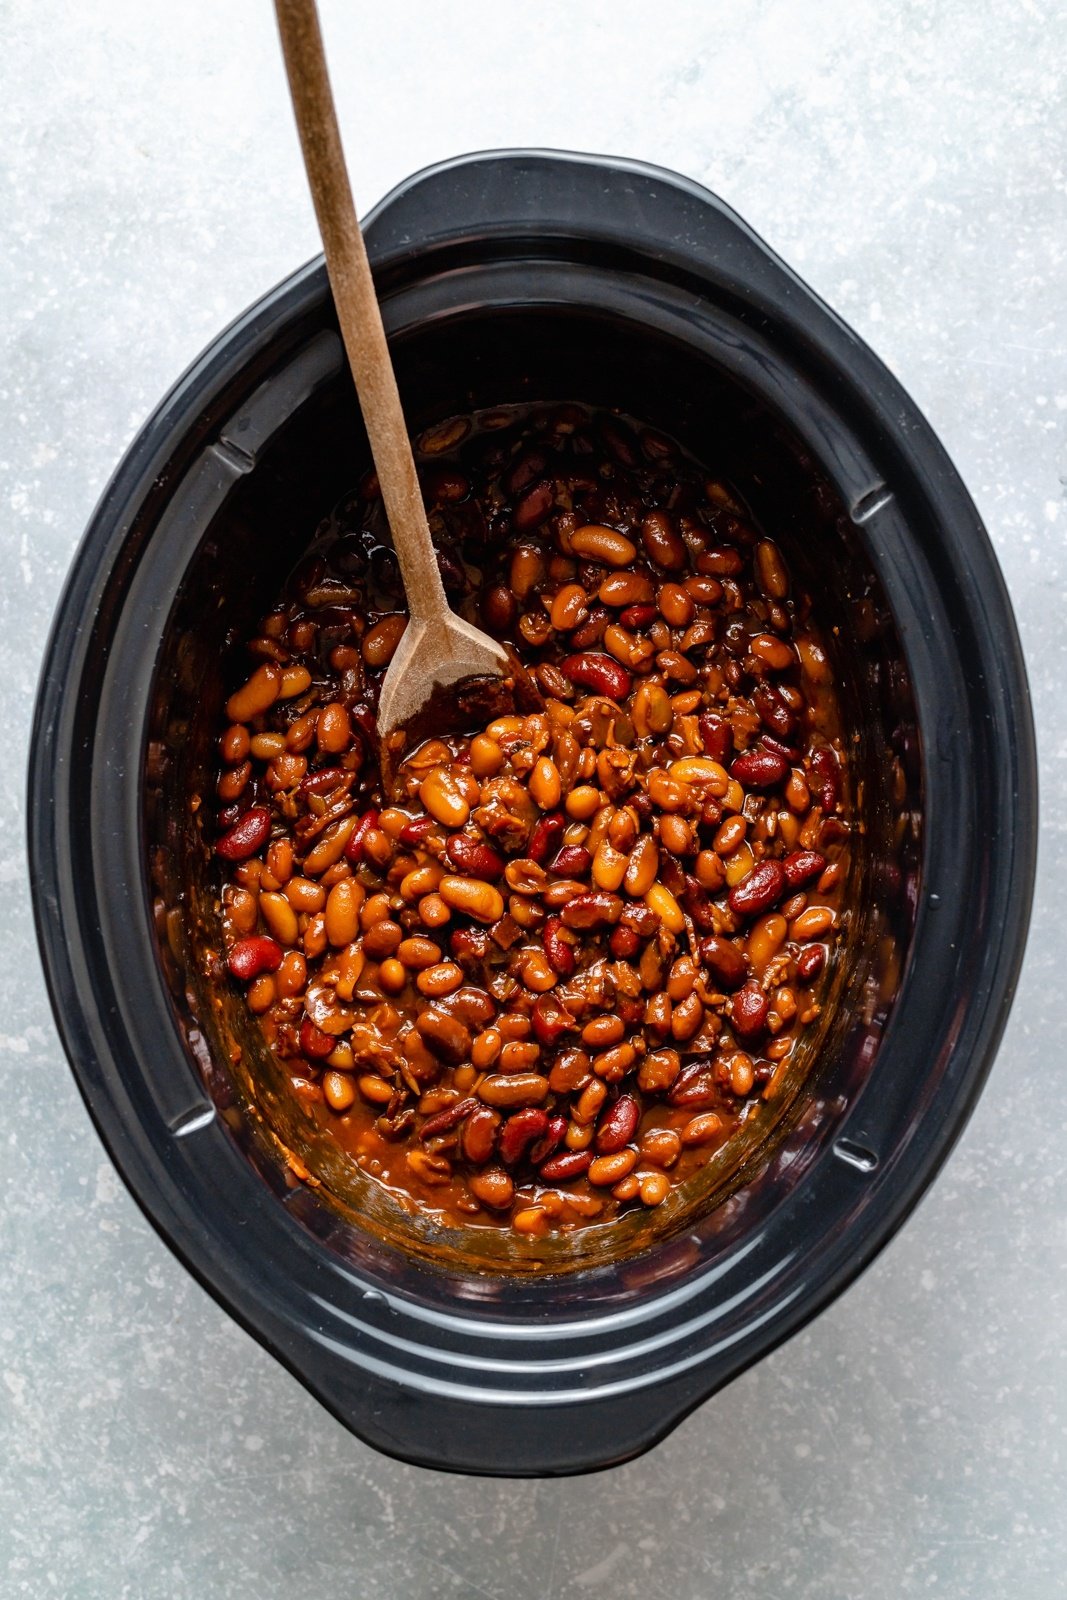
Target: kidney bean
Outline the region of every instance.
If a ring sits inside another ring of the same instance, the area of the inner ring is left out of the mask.
[[[727,991],[735,990],[745,979],[749,967],[745,954],[723,936],[712,935],[700,941],[699,952],[701,959],[712,971],[719,984]]]
[[[473,878],[494,882],[504,874],[505,859],[489,845],[466,834],[454,834],[447,840],[446,853],[449,861],[457,870]]]
[[[627,960],[639,950],[641,941],[636,933],[631,929],[620,925],[613,929],[609,939],[609,948],[612,955],[617,959]]]
[[[538,864],[544,863],[556,847],[564,832],[567,823],[562,813],[555,812],[540,818],[533,828],[527,847],[528,858]]]
[[[635,1132],[640,1115],[640,1107],[634,1098],[623,1094],[603,1113],[598,1124],[595,1138],[596,1148],[599,1154],[608,1154],[621,1149],[628,1144]]]
[[[787,886],[794,891],[821,874],[826,865],[826,858],[817,851],[800,849],[793,851],[783,859],[782,864]]]
[[[785,756],[765,748],[755,747],[734,758],[729,770],[732,777],[747,787],[762,789],[773,787],[778,784],[789,774],[789,763]]]
[[[512,521],[516,530],[524,533],[532,531],[541,525],[551,512],[555,499],[555,485],[547,480],[542,480],[526,490],[516,502],[512,516]]]
[[[682,1070],[678,1075],[668,1093],[668,1100],[671,1105],[696,1108],[714,1105],[718,1098],[718,1091],[711,1066],[696,1060]]]
[[[547,1119],[547,1124],[544,1134],[534,1142],[529,1151],[529,1159],[532,1165],[538,1166],[556,1151],[563,1140],[568,1126],[567,1117],[558,1113]]]
[[[371,807],[358,819],[345,845],[344,852],[345,858],[356,865],[362,861],[365,841],[368,834],[378,828],[379,820],[379,810]]]
[[[454,1104],[427,1118],[423,1123],[419,1131],[419,1139],[424,1141],[449,1131],[478,1109],[478,1102],[471,1097]]]
[[[489,1160],[495,1147],[497,1131],[501,1123],[501,1116],[490,1107],[474,1102],[473,1108],[466,1117],[460,1137],[460,1147],[466,1159],[476,1165],[480,1165]]]
[[[770,1001],[754,981],[749,980],[733,996],[731,1014],[734,1030],[740,1038],[751,1040],[759,1037],[765,1031],[770,1010]]]
[[[299,1035],[299,1045],[301,1053],[306,1057],[313,1059],[323,1059],[333,1052],[337,1044],[337,1039],[317,1026],[309,1017],[305,1017],[301,1024]]]
[[[277,971],[283,959],[283,948],[271,937],[254,935],[240,940],[232,947],[228,959],[228,966],[232,975],[244,982],[249,982],[262,973]]]
[[[811,769],[816,781],[814,786],[818,795],[820,804],[825,812],[833,811],[839,802],[841,791],[841,771],[836,755],[829,746],[820,746],[811,757]]]
[[[553,971],[565,978],[572,976],[576,968],[576,956],[574,946],[562,936],[563,923],[561,918],[553,916],[546,920],[542,933],[542,940],[545,956]]]
[[[504,485],[508,494],[513,497],[518,495],[532,483],[546,472],[548,464],[548,453],[540,449],[532,449],[524,452],[518,456],[504,477]]]
[[[773,859],[765,859],[757,864],[742,880],[731,888],[728,897],[729,908],[737,915],[757,915],[772,908],[782,896],[787,886],[786,876],[781,863]]]
[[[560,669],[572,683],[621,702],[629,694],[632,683],[631,674],[610,656],[593,652],[580,652],[564,658],[559,664]]]
[[[540,1108],[528,1107],[514,1113],[505,1121],[498,1140],[498,1152],[506,1165],[513,1165],[521,1158],[528,1146],[544,1134],[548,1126],[548,1115]]]
[[[620,614],[619,621],[624,629],[635,631],[648,627],[656,618],[658,614],[656,606],[650,604],[627,607]]]
[[[550,1046],[555,1044],[564,1033],[574,1028],[575,1024],[571,1014],[550,991],[539,996],[530,1013],[530,1019],[537,1038],[543,1045]]]
[[[253,805],[215,842],[215,853],[224,859],[237,862],[246,860],[257,853],[266,842],[270,834],[271,818],[269,810],[265,807]]]
[[[785,702],[779,691],[770,684],[760,684],[753,692],[752,699],[761,721],[770,732],[788,745],[792,738],[797,724],[797,718]]]
[[[820,944],[813,944],[801,952],[797,959],[797,973],[800,980],[806,984],[813,982],[823,969],[826,957],[825,947]]]
[[[549,1158],[540,1166],[539,1177],[546,1182],[567,1182],[584,1175],[588,1170],[593,1158],[590,1150],[567,1150]]]

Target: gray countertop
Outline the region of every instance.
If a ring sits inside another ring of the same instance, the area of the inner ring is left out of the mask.
[[[0,467],[2,752],[0,1031],[0,1594],[181,1600],[302,1594],[389,1600],[564,1600],[573,1597],[794,1600],[1051,1599],[1064,1593],[1065,1320],[1063,922],[1067,828],[1067,586],[1064,118],[1067,11],[1049,0],[866,0],[608,3],[323,5],[360,205],[418,166],[470,148],[529,143],[641,156],[702,180],[736,207],[886,359],[938,429],[984,515],[1012,592],[1029,665],[1042,757],[1043,845],[1029,954],[1007,1035],[981,1106],[933,1191],[867,1275],[807,1330],[711,1401],[641,1461],[578,1481],[504,1482],[450,1478],[384,1460],[345,1432],[183,1272],[131,1202],[94,1133],[56,1039],[33,947],[23,842],[23,772],[36,673],[53,607],[76,541],[114,463],[157,398],[221,325],[317,249],[267,4],[248,0],[145,6],[141,0],[10,0],[0,72]]]

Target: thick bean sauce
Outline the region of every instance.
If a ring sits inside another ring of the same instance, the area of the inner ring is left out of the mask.
[[[502,717],[463,736],[425,741],[400,767],[401,796],[386,804],[377,767],[374,713],[379,685],[406,623],[401,590],[373,477],[337,514],[248,648],[249,669],[225,707],[213,846],[221,866],[225,962],[306,1108],[366,1172],[402,1202],[453,1223],[505,1226],[529,1236],[611,1219],[622,1207],[657,1207],[734,1134],[760,1097],[769,1096],[814,1017],[843,916],[839,900],[849,838],[848,794],[834,685],[806,595],[796,592],[771,530],[760,530],[727,482],[709,477],[671,441],[613,415],[572,405],[502,410],[447,422],[419,441],[418,455],[446,587],[455,608],[513,645],[544,697],[543,712]]]

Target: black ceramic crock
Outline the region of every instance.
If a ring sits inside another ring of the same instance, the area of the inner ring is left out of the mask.
[[[807,1087],[728,1192],[618,1259],[563,1272],[499,1274],[407,1249],[383,1227],[363,1227],[285,1167],[283,1139],[263,1136],[277,1102],[252,1115],[234,1081],[190,926],[210,914],[210,885],[190,843],[188,797],[206,771],[226,643],[248,630],[331,507],[354,485],[367,459],[321,261],[310,264],[238,319],[179,382],[125,455],[81,543],[58,610],[40,684],[30,770],[30,863],[40,944],[56,1018],[79,1085],[107,1148],[147,1217],[210,1293],[354,1431],[386,1452],[429,1466],[492,1474],[568,1473],[625,1460],[661,1437],[690,1409],[797,1329],[857,1275],[905,1218],[939,1168],[974,1105],[999,1041],[1022,955],[1034,870],[1037,780],[1026,682],[1011,610],[989,542],[963,486],[929,427],[883,365],[723,203],[688,181],[632,162],[515,151],[461,159],[415,176],[368,218],[367,237],[412,428],[479,405],[565,399],[617,406],[722,464],[778,538],[837,638],[836,665],[856,741],[852,764],[866,821],[849,952]]]

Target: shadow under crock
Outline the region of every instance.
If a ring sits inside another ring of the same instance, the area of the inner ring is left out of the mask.
[[[740,1164],[725,1156],[665,1207],[619,1221],[590,1264],[591,1230],[547,1249],[487,1228],[450,1236],[402,1212],[304,1117],[236,992],[210,981],[218,879],[189,800],[210,792],[227,663],[327,516],[368,464],[322,266],[306,268],[226,332],[163,405],[122,464],[85,539],[58,616],[39,700],[31,799],[37,916],[53,1000],[82,1089],[119,1167],[153,1221],[206,1284],[348,1424],[382,1448],[433,1465],[502,1473],[578,1471],[632,1455],[813,1313],[872,1257],[929,1182],[966,1119],[993,1056],[1022,954],[1032,881],[1035,825],[1032,728],[1014,625],[987,538],[943,450],[884,367],[720,202],[683,180],[633,164],[521,152],[470,158],[418,176],[383,203],[366,228],[412,430],[461,411],[530,399],[612,405],[671,435],[742,490],[832,636],[845,727],[856,731],[850,776],[862,828],[848,894],[854,909],[819,1036],[781,1103],[754,1123]],[[317,1189],[295,1179],[286,1151],[323,1182]]]

